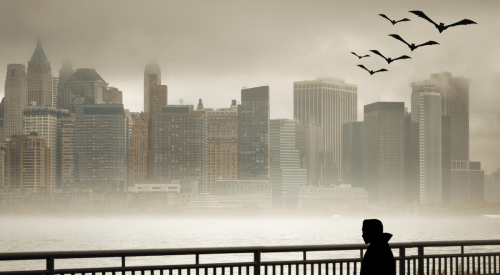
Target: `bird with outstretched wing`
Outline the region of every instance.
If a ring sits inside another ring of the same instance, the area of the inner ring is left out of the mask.
[[[404,55],[397,58],[393,59],[389,57],[390,58],[387,58],[378,51],[376,50],[371,50],[369,51],[375,53],[375,54],[380,56],[385,59],[388,63],[389,64],[394,61],[402,59],[411,59],[411,57]]]
[[[411,50],[412,51],[419,47],[423,46],[432,45],[438,45],[440,44],[434,41],[429,41],[422,44],[416,45],[414,43],[410,44],[408,43],[402,38],[399,35],[395,34],[388,35],[406,44]]]
[[[394,25],[397,23],[407,21],[412,21],[407,18],[402,19],[397,21],[396,20],[392,20],[389,18],[384,14],[379,14],[379,16],[380,16],[387,19],[388,20]]]
[[[368,55],[360,56],[355,53],[356,52],[350,52],[359,58],[360,59],[366,57],[371,57]]]
[[[408,11],[418,16],[419,17],[423,18],[433,24],[439,31],[441,33],[445,30],[451,27],[462,25],[477,24],[477,23],[473,21],[468,19],[464,19],[460,21],[449,25],[445,25],[444,23],[437,24],[427,16],[421,11],[416,10],[414,11]]]
[[[387,71],[389,70],[384,69],[376,70],[378,71],[369,70],[365,67],[362,65],[356,65],[364,69],[370,73],[370,75],[373,75],[374,73]]]

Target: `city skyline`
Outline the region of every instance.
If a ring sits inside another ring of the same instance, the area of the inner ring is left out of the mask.
[[[89,32],[97,23],[87,22],[83,24],[79,18],[72,18],[69,6],[48,2],[39,9],[54,9],[69,15],[47,20],[36,16],[29,18],[29,4],[3,4],[0,20],[26,21],[25,25],[2,33],[0,60],[2,64],[21,63],[26,65],[36,46],[36,40],[40,37],[54,76],[60,68],[64,59],[69,58],[75,68],[94,68],[110,85],[123,91],[123,104],[132,111],[140,111],[143,107],[143,77],[145,64],[157,61],[162,71],[162,83],[169,86],[170,101],[173,105],[183,99],[185,103],[194,104],[202,97],[207,108],[222,108],[221,103],[238,97],[238,92],[243,86],[252,87],[269,84],[273,92],[270,94],[271,118],[293,118],[293,82],[323,78],[339,77],[359,87],[358,118],[363,117],[361,106],[378,101],[404,102],[409,107],[411,91],[408,83],[428,78],[430,74],[448,71],[455,76],[463,76],[472,79],[470,109],[471,159],[481,159],[486,172],[494,171],[500,164],[499,149],[490,149],[500,142],[500,116],[493,102],[500,98],[498,79],[497,55],[486,55],[481,52],[494,52],[494,38],[486,34],[499,32],[498,21],[490,10],[499,4],[488,1],[478,3],[455,2],[452,10],[445,4],[414,3],[411,7],[398,3],[382,3],[376,8],[369,5],[357,8],[355,18],[362,18],[361,22],[356,22],[345,15],[354,12],[355,7],[346,3],[337,11],[331,3],[310,4],[297,2],[286,6],[283,2],[254,5],[216,2],[211,8],[200,3],[196,6],[168,3],[169,9],[138,7],[137,14],[151,13],[151,18],[141,22],[134,18],[120,26],[113,22],[99,21],[101,29]],[[419,8],[447,23],[462,17],[476,19],[478,25],[450,30],[442,34],[431,32],[432,28],[407,11]],[[413,40],[430,39],[438,41],[441,45],[412,53],[388,37],[389,33],[397,33],[405,37],[409,35]],[[413,60],[388,65],[374,57],[359,61],[350,52],[368,53],[369,49],[377,49],[390,55],[409,54]],[[258,11],[264,16],[278,11],[283,11],[274,18],[265,19],[250,30],[248,23],[233,20],[236,14],[247,17]],[[389,69],[385,74],[370,76],[355,66],[360,63],[369,67],[380,66]],[[377,14],[382,12],[391,17],[408,17],[413,21],[393,26]],[[208,11],[201,19],[189,20],[181,18],[188,13],[201,14],[203,9]],[[124,17],[135,3],[125,3],[125,15],[112,11],[112,15]],[[80,3],[80,11],[85,14],[91,10],[90,4]],[[160,19],[160,11],[173,15],[169,19]],[[168,24],[168,28],[158,28],[149,20],[158,20],[158,26]],[[186,31],[185,39],[176,39],[181,33],[177,29]],[[226,9],[224,14],[216,9],[222,6]],[[184,23],[176,29],[174,21]],[[275,37],[270,34],[277,31],[281,36]],[[65,26],[73,19],[72,28]],[[225,33],[232,38],[225,42]],[[4,65],[0,70],[0,74],[7,70]],[[71,28],[71,39],[63,39],[69,34]],[[234,26],[226,26],[229,21],[234,22]],[[481,100],[488,95],[489,101]],[[136,27],[128,30],[131,24]]]

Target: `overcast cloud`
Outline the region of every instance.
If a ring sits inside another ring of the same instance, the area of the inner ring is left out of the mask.
[[[0,75],[4,77],[7,64],[29,62],[39,36],[56,77],[65,57],[71,58],[74,68],[94,68],[109,84],[123,91],[125,108],[140,112],[143,107],[143,71],[146,63],[157,61],[162,71],[162,83],[169,86],[169,103],[177,104],[181,98],[186,103],[195,104],[201,97],[206,107],[229,107],[231,98],[239,100],[241,88],[269,84],[271,91],[271,118],[293,118],[292,81],[309,80],[324,77],[339,77],[358,85],[358,120],[363,120],[363,105],[378,101],[404,101],[407,107],[410,102],[410,82],[429,78],[431,73],[449,71],[455,76],[464,76],[472,79],[470,93],[471,121],[471,159],[483,161],[483,167],[488,173],[500,166],[500,43],[500,1],[293,1],[119,1],[0,1]],[[407,11],[422,10],[435,21],[450,24],[466,18],[476,21],[478,25],[461,26],[448,29],[441,34],[429,23]],[[360,60],[349,53],[367,54],[374,49],[393,58],[405,54],[413,58],[388,64],[378,56]],[[412,52],[405,45],[387,35],[398,34],[408,41],[419,44],[432,39],[441,45],[423,47]],[[371,69],[385,68],[390,71],[371,76],[356,64],[362,64]],[[396,20],[407,17],[412,20],[394,25],[377,15],[383,13]],[[0,91],[3,96],[3,84]]]

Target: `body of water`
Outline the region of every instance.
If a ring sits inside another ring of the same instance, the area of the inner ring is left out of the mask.
[[[361,236],[362,219],[324,218],[297,219],[255,218],[242,219],[216,218],[171,218],[167,217],[129,218],[22,218],[0,217],[0,252],[66,251],[73,250],[100,250],[201,247],[298,245],[310,245],[356,243],[363,243]],[[392,242],[442,241],[447,240],[477,240],[500,239],[500,220],[479,218],[458,220],[436,219],[383,219],[384,231],[393,234]],[[119,266],[120,258],[100,259],[56,260],[56,267],[80,267]],[[172,263],[194,263],[193,256],[166,256],[164,257],[151,257],[131,258],[127,260],[127,265],[146,265]],[[0,262],[0,270],[44,269],[45,261],[25,261],[23,262]],[[201,255],[201,262],[252,261],[252,255]],[[308,258],[359,257],[359,251],[342,251],[338,252],[316,252],[308,254]],[[263,254],[263,260],[292,259],[301,259],[301,253]],[[499,251],[500,247],[473,247],[467,252],[493,250]],[[433,249],[437,252],[459,252],[459,247]],[[406,255],[417,253],[410,251]]]

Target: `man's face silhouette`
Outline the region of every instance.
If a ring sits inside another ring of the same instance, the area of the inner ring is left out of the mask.
[[[373,238],[373,233],[368,230],[364,230],[366,229],[363,227],[362,232],[363,232],[362,237],[365,243],[365,244],[369,244]]]

